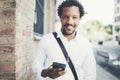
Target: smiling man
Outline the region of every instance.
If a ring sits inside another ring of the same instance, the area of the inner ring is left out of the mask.
[[[58,16],[60,17],[61,25],[62,25],[61,29],[57,32],[56,33],[56,38],[59,38],[62,42],[68,54],[67,56],[68,60],[65,59],[64,54],[61,49],[55,38],[53,34],[51,33],[44,35],[42,39],[40,41],[33,65],[33,68],[36,73],[37,71],[38,79],[39,80],[95,80],[96,76],[96,64],[92,48],[88,40],[87,40],[77,33],[76,28],[78,27],[80,19],[84,14],[84,9],[82,5],[77,1],[73,1],[75,0],[71,1],[63,1],[63,2],[58,8]],[[73,71],[69,65],[69,63],[68,65],[70,59],[71,59],[74,69],[75,69],[73,73]],[[54,62],[59,63],[56,68],[55,65],[53,64]],[[61,64],[65,64],[66,68],[65,66],[63,70]],[[76,76],[74,75],[76,72]],[[77,79],[76,77],[77,75]]]

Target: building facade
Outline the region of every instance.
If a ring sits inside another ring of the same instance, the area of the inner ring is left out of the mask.
[[[20,0],[0,0],[0,80],[36,80],[36,74],[33,74],[31,69],[33,60],[34,60],[34,56],[38,42],[40,41],[40,36],[45,34],[49,32],[51,32],[55,30],[55,27],[56,21],[59,21],[57,17],[56,19],[57,13],[57,6],[61,0]]]
[[[114,18],[113,31],[113,38],[115,42],[117,41],[120,45],[120,0],[114,0]]]

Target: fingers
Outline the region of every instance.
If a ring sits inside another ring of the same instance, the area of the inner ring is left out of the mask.
[[[51,66],[48,67],[48,77],[52,78],[53,79],[54,79],[65,74],[66,73],[63,69],[62,71],[62,68],[53,68],[52,64]]]
[[[48,67],[48,69],[53,69],[55,71],[62,71],[62,68],[53,68],[52,64],[51,66]]]
[[[58,68],[59,71],[63,70],[61,69],[63,68]]]
[[[60,72],[50,72],[50,73],[49,77],[53,79],[57,78],[65,74],[67,72],[63,71],[58,71]]]
[[[60,75],[60,76],[65,74],[67,72],[65,71],[61,71],[57,73]]]
[[[47,68],[49,69],[53,69],[53,66],[52,65]]]

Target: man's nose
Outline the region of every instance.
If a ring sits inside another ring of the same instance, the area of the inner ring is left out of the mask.
[[[67,21],[68,24],[72,24],[73,21],[70,17]]]

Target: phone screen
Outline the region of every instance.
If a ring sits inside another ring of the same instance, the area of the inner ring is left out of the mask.
[[[53,68],[62,68],[62,70],[65,70],[66,64],[55,62],[53,62]]]

